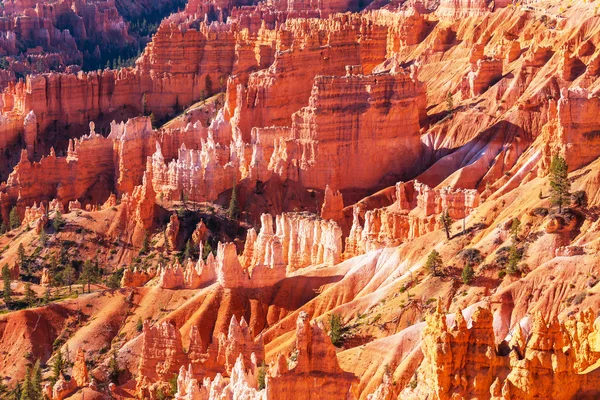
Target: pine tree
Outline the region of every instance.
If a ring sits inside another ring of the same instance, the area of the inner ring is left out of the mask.
[[[522,256],[519,250],[515,244],[510,246],[508,254],[507,273],[511,275],[516,275],[519,271],[518,264],[520,261]]]
[[[34,391],[32,385],[32,372],[30,367],[26,367],[26,372],[22,386],[21,394],[20,396],[20,400],[33,400],[35,399],[34,395]]]
[[[440,269],[442,266],[443,261],[440,255],[436,250],[432,250],[430,254],[429,254],[426,262],[425,265],[426,270],[430,273],[435,276],[438,276],[440,273]]]
[[[42,300],[43,304],[45,305],[49,304],[51,300],[50,293],[50,289],[51,288],[47,287],[44,293],[44,296]]]
[[[446,96],[446,100],[447,110],[449,113],[452,113],[454,109],[453,98],[452,94],[449,90]]]
[[[36,295],[32,288],[31,287],[31,283],[27,282],[25,285],[24,290],[24,300],[30,308],[31,307],[35,304],[36,300]]]
[[[65,222],[60,211],[57,210],[54,217],[53,222],[53,227],[55,232],[59,232],[61,229],[65,224]]]
[[[147,99],[147,95],[145,92],[142,97],[141,103],[142,109],[142,111],[143,115],[147,115],[147,110],[148,112],[147,105],[148,103]]]
[[[51,380],[53,385],[60,377],[61,373],[63,373],[65,366],[65,362],[62,351],[63,350],[59,349],[56,356],[53,364],[52,371],[53,374]]]
[[[464,268],[462,272],[462,279],[464,284],[469,285],[470,285],[474,277],[474,270],[471,264],[467,263]]]
[[[443,227],[446,234],[448,240],[450,240],[450,229],[453,222],[452,218],[450,216],[448,210],[444,210],[446,211],[443,211],[439,218],[439,220]]]
[[[20,266],[22,270],[28,274],[30,273],[27,258],[26,256],[24,247],[22,243],[20,243],[18,249],[18,257]]]
[[[118,384],[119,377],[120,373],[120,371],[117,358],[117,354],[116,349],[113,349],[113,353],[111,358],[109,362],[109,378],[112,383]]]
[[[88,287],[88,293],[92,292],[91,291],[91,283],[95,283],[99,280],[99,275],[96,267],[92,264],[91,260],[87,259],[84,263],[80,278],[82,282],[86,283]]]
[[[568,166],[565,159],[558,155],[554,155],[551,162],[550,169],[550,196],[551,204],[559,207],[559,213],[562,213],[563,206],[568,203],[570,196],[570,183],[568,179]]]
[[[9,269],[7,265],[5,264],[2,268],[3,290],[3,298],[6,305],[8,308],[12,301],[11,278],[11,274]]]
[[[202,252],[202,257],[204,261],[206,261],[208,257],[213,251],[213,250],[209,242],[207,240],[204,244]]]
[[[70,263],[62,272],[62,276],[64,284],[68,286],[69,286],[69,292],[70,294],[72,290],[72,286],[75,282],[76,276],[76,272],[72,265]]]
[[[330,330],[329,334],[331,341],[334,346],[339,347],[342,343],[342,328],[343,330],[341,316],[342,315],[334,313],[330,315]]]
[[[266,381],[267,367],[264,361],[264,359],[261,365],[258,370],[257,380],[258,384],[258,390],[262,390],[265,389],[266,385]]]
[[[190,258],[194,259],[194,247],[190,239],[186,243],[186,244],[183,255],[183,262],[185,262]]]
[[[10,228],[11,230],[20,227],[21,223],[19,215],[16,207],[13,207],[10,212],[9,217]]]
[[[44,397],[42,393],[42,373],[39,359],[37,359],[32,371],[31,378],[31,387],[33,395],[34,395],[33,399],[43,399]]]
[[[237,198],[237,185],[234,185],[232,191],[231,199],[230,202],[228,210],[228,215],[231,219],[235,220],[238,218],[240,210],[239,209]]]
[[[47,243],[48,239],[48,236],[46,232],[44,227],[42,227],[42,228],[39,235],[39,240],[43,247],[45,247]]]
[[[144,230],[144,236],[142,246],[140,250],[139,254],[147,254],[149,251],[150,242],[149,238],[149,234],[147,230]]]
[[[514,242],[516,243],[518,240],[518,238],[520,230],[520,220],[516,218],[513,218],[511,225],[510,232]]]

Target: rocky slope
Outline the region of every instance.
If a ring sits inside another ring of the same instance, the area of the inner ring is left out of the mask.
[[[5,265],[0,336],[0,395],[5,396],[39,364],[47,398],[306,399],[565,399],[598,397],[600,273],[598,269],[599,218],[598,65],[600,42],[595,5],[547,0],[518,4],[480,1],[400,2],[311,1],[235,2],[192,0],[164,20],[133,67],[90,72],[37,74],[15,83],[7,74],[0,118],[0,212],[2,219],[0,264]],[[129,35],[121,15],[134,19],[151,5],[148,1],[73,3],[71,22],[92,30],[86,13],[94,11],[94,24],[125,27],[119,37]],[[3,6],[7,31],[67,6],[13,1]],[[556,156],[565,160],[564,200],[557,206]],[[79,48],[75,46],[57,53],[66,58]]]

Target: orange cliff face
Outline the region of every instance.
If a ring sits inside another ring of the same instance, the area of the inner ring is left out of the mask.
[[[271,2],[193,0],[164,20],[133,67],[92,72],[36,74],[16,83],[7,71],[0,117],[0,176],[0,206],[4,233],[0,234],[1,264],[8,266],[0,307],[0,374],[12,388],[39,359],[48,398],[160,398],[168,393],[178,400],[226,398],[264,399],[561,399],[598,397],[598,284],[600,153],[597,142],[600,33],[593,3],[566,5],[554,0],[517,5],[463,0],[385,2],[276,0]],[[96,31],[99,41],[109,31],[122,38],[129,34],[119,15],[138,15],[152,5],[147,1],[62,1],[46,5],[17,0],[6,4],[0,30],[20,33],[0,35],[0,50],[11,51],[23,38],[42,32],[71,7],[73,36],[61,33],[65,59],[72,56],[70,42]],[[55,382],[48,377],[60,350],[70,360]],[[564,157],[566,179],[549,166],[557,154]],[[17,30],[11,13],[23,13]],[[570,188],[557,199],[557,185]]]

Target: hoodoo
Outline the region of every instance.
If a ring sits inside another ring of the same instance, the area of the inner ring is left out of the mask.
[[[249,400],[600,399],[600,60],[600,30],[595,2],[476,0],[406,1],[364,0],[12,0],[1,2],[0,28],[0,398],[13,400],[106,399]]]

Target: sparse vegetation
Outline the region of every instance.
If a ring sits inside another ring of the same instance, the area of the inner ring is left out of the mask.
[[[447,110],[449,113],[453,113],[454,109],[453,97],[451,91],[448,91],[446,97],[446,106]]]
[[[342,333],[343,327],[341,318],[341,314],[331,313],[329,323],[330,327],[329,336],[334,346],[339,347],[341,346],[343,342],[342,337]]]
[[[512,238],[515,243],[519,241],[520,226],[521,224],[519,219],[513,217],[510,229],[510,233]]]
[[[62,216],[62,214],[57,210],[53,219],[52,224],[53,228],[55,232],[59,232],[64,226],[66,223]]]
[[[462,280],[465,285],[470,285],[472,282],[474,278],[475,274],[474,270],[471,264],[467,263],[464,268],[462,272]]]
[[[65,368],[65,361],[63,355],[62,350],[59,349],[55,357],[52,368],[52,375],[51,382],[54,384],[60,377],[61,373],[63,373]]]
[[[228,216],[233,220],[237,220],[238,217],[240,212],[237,197],[237,189],[236,185],[234,185],[232,191],[231,197],[228,210]]]
[[[450,231],[453,221],[449,214],[448,210],[444,210],[441,214],[439,218],[439,221],[442,225],[446,234],[447,240],[450,240],[451,236],[451,231]]]
[[[441,273],[440,269],[441,269],[443,261],[440,255],[436,250],[432,250],[428,256],[427,260],[425,264],[425,269],[434,276],[439,276]]]
[[[564,207],[567,203],[570,196],[570,183],[568,179],[568,166],[565,159],[559,155],[554,155],[551,162],[550,169],[550,199],[552,205],[558,207],[560,213],[562,213]]]
[[[13,207],[10,212],[9,217],[10,230],[20,227],[21,223],[17,208]]]
[[[522,257],[522,251],[521,253],[515,244],[514,244],[510,246],[508,254],[508,260],[506,270],[507,273],[511,275],[517,275],[520,271],[518,265]]]
[[[572,201],[575,206],[578,207],[582,208],[583,207],[587,207],[587,194],[584,190],[581,190],[573,192],[572,197]]]
[[[257,378],[258,384],[258,390],[262,390],[265,389],[266,385],[266,381],[267,367],[264,360],[258,370]]]
[[[467,249],[463,249],[460,253],[460,257],[465,263],[473,265],[473,266],[478,265],[483,261],[483,257],[480,251],[480,250],[473,248],[465,248]]]
[[[109,378],[112,383],[118,384],[119,380],[120,372],[121,372],[119,366],[117,357],[117,353],[116,349],[113,349],[112,355],[110,360],[109,363]]]

